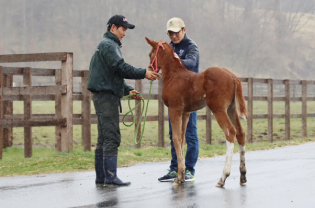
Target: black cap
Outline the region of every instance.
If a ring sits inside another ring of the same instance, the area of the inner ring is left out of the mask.
[[[124,16],[120,15],[115,15],[111,17],[108,22],[108,23],[106,24],[111,26],[113,24],[122,26],[126,28],[131,29],[135,28],[135,25],[131,24],[128,23],[126,18]]]

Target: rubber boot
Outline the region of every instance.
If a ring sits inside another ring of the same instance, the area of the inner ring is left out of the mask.
[[[111,185],[118,186],[128,186],[132,183],[128,182],[122,182],[117,176],[117,157],[104,157],[104,163],[105,177],[105,181],[104,185],[107,186]]]
[[[104,165],[103,160],[103,156],[101,155],[95,155],[95,167],[96,177],[95,184],[98,185],[103,185],[105,181]]]

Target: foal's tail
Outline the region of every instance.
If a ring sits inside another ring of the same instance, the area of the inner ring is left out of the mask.
[[[246,118],[247,118],[247,111],[245,101],[243,94],[242,85],[240,81],[233,73],[228,70],[224,68],[222,68],[226,71],[231,74],[234,80],[235,84],[235,89],[236,107],[238,112],[241,117]]]

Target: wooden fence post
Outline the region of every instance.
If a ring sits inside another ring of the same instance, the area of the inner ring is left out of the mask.
[[[212,144],[212,133],[211,135],[212,129],[212,124],[211,111],[207,105],[206,108],[206,144]]]
[[[268,111],[268,140],[271,144],[273,141],[273,81],[272,79],[268,79]]]
[[[82,92],[83,98],[81,103],[82,107],[81,109],[82,121],[81,126],[82,124],[82,143],[84,147],[84,151],[91,151],[91,93],[87,88],[89,73],[89,71],[83,71],[83,77],[81,78]]]
[[[67,119],[67,126],[62,126],[61,129],[61,151],[64,152],[68,152],[68,151],[73,149],[73,54],[71,53],[67,53],[66,56],[66,60],[62,62],[61,66],[62,70],[62,85],[66,85],[67,87],[67,93],[61,95],[61,115]]]
[[[247,127],[247,141],[250,143],[254,142],[253,141],[253,78],[248,78],[248,95],[247,106],[248,110]]]
[[[165,123],[164,120],[165,111],[164,110],[164,103],[162,99],[163,80],[162,76],[158,82],[158,147],[165,147],[164,134],[165,129],[164,128]]]
[[[32,157],[32,127],[24,127],[24,156],[25,158],[29,158]],[[30,95],[25,95],[23,96],[24,102],[24,119],[27,120],[31,119],[32,117],[32,95],[28,94]],[[31,78],[32,74],[32,69],[28,67],[29,68],[23,68],[23,85],[26,86],[31,86],[32,84]]]
[[[290,138],[290,80],[284,80],[285,86],[285,140],[289,140]]]
[[[137,127],[139,122],[139,118],[141,117],[141,110],[142,106],[141,105],[141,101],[139,100],[135,100],[135,105],[139,104],[140,102],[139,107],[136,108],[135,113],[135,131]],[[142,84],[141,80],[136,80],[135,83],[135,88],[138,92],[142,92]],[[140,122],[138,131],[136,136],[137,138],[137,143],[140,139],[141,135],[141,122]],[[141,148],[141,143],[137,144],[135,144],[134,147],[138,149]]]
[[[56,119],[60,119],[62,118],[61,109],[61,95],[59,92],[55,92],[55,117]],[[61,152],[61,131],[62,127],[60,126],[55,126],[55,136],[56,138],[55,149],[57,152]],[[55,84],[57,85],[61,85],[62,81],[62,70],[60,69],[56,69],[55,72]]]
[[[1,65],[0,68],[0,119],[3,119],[3,95],[2,90],[4,78],[3,77],[3,69]],[[3,137],[4,131],[3,133],[3,129],[0,125],[0,160],[2,160],[3,148]]]
[[[13,142],[13,128],[8,127],[3,129],[3,148],[10,147],[12,146]],[[12,116],[13,114],[13,101],[9,100],[4,100],[3,103],[3,116],[9,115]],[[3,87],[13,87],[13,75],[8,74],[4,74],[3,79]]]
[[[307,137],[307,82],[306,80],[302,80],[302,135],[304,138]]]

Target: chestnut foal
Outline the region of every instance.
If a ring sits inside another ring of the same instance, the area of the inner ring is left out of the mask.
[[[178,176],[174,182],[174,186],[185,182],[184,172],[185,166],[183,152],[183,148],[185,140],[185,133],[190,113],[200,109],[207,105],[215,116],[218,123],[225,135],[227,148],[226,151],[226,158],[222,176],[216,186],[220,187],[224,186],[226,178],[230,175],[232,158],[235,138],[236,136],[240,150],[240,184],[246,183],[245,148],[246,139],[245,138],[245,132],[240,123],[239,115],[243,117],[247,117],[247,112],[243,95],[241,82],[235,75],[226,69],[217,67],[211,67],[200,73],[191,72],[183,66],[180,59],[175,57],[172,47],[167,42],[156,42],[146,38],[147,42],[153,47],[149,55],[150,61],[149,70],[153,70],[157,72],[162,69],[163,83],[162,98],[169,111],[169,117],[171,122],[173,133],[173,141],[176,152],[178,163]]]

